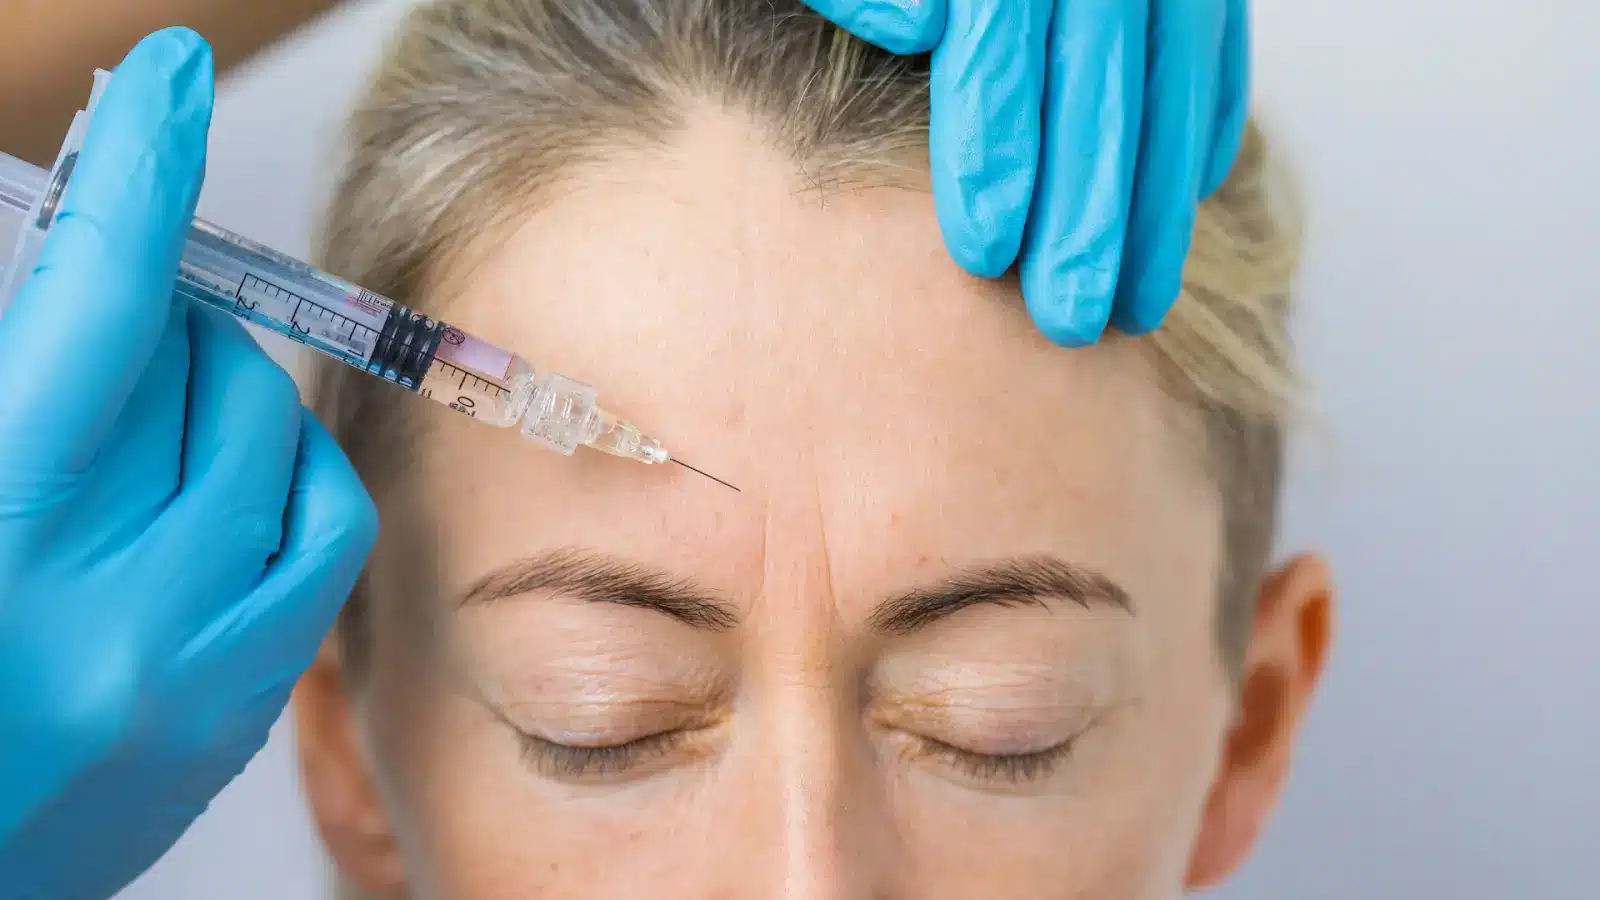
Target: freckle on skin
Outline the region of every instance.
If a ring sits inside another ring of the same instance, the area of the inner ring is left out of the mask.
[[[897,510],[891,513],[889,524],[891,528],[896,527],[901,523],[901,515]]]

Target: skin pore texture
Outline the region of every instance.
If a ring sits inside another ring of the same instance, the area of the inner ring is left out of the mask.
[[[707,108],[668,145],[610,158],[569,177],[473,262],[436,279],[452,287],[434,311],[549,368],[598,383],[603,404],[663,439],[671,451],[741,487],[738,494],[676,467],[652,468],[585,453],[569,460],[418,402],[403,473],[375,487],[385,527],[365,588],[375,604],[360,678],[341,668],[336,640],[301,685],[296,704],[308,794],[324,839],[345,876],[376,897],[459,900],[542,897],[805,898],[1164,898],[1222,879],[1244,858],[1281,789],[1293,741],[1330,642],[1332,595],[1324,565],[1296,557],[1265,581],[1239,673],[1218,663],[1215,623],[1222,558],[1221,504],[1185,410],[1163,391],[1139,339],[1065,352],[1038,336],[1011,284],[969,278],[947,256],[927,191],[886,187],[818,192],[739,115]]]

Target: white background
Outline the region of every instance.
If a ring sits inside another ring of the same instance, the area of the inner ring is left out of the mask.
[[[1332,439],[1302,453],[1287,507],[1285,546],[1326,548],[1340,571],[1343,617],[1340,643],[1284,808],[1251,866],[1220,896],[1266,900],[1600,898],[1600,595],[1593,570],[1600,553],[1600,188],[1600,5],[1592,0],[1262,0],[1256,3],[1257,96],[1305,179],[1313,222],[1300,337]],[[406,0],[371,0],[326,21],[229,83],[221,93],[203,215],[293,252],[307,251],[340,120]],[[168,859],[125,895],[128,900],[275,900],[315,896],[323,862],[302,811],[287,735],[283,733]]]

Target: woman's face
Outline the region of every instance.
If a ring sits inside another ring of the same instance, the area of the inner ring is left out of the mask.
[[[1220,507],[1193,440],[1132,341],[1067,352],[1039,338],[1009,288],[964,276],[946,257],[928,195],[903,189],[813,194],[788,164],[715,119],[693,130],[674,154],[588,173],[464,278],[446,317],[545,366],[598,384],[603,404],[742,491],[737,493],[677,467],[648,467],[583,452],[570,460],[431,408],[404,488],[382,495],[385,536],[372,565],[373,639],[363,687],[347,696],[324,661],[299,698],[309,789],[328,843],[347,871],[375,885],[404,882],[413,897],[458,900],[541,897],[1159,898],[1221,874],[1242,855],[1282,776],[1241,767],[1227,745],[1244,713],[1216,655],[1214,623],[1221,558]]]

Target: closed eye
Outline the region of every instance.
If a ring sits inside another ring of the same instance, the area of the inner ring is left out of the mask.
[[[642,737],[619,744],[592,746],[564,744],[521,732],[524,758],[542,775],[559,780],[602,779],[627,773],[642,763],[666,755],[682,743],[688,732],[681,730],[670,730]]]

